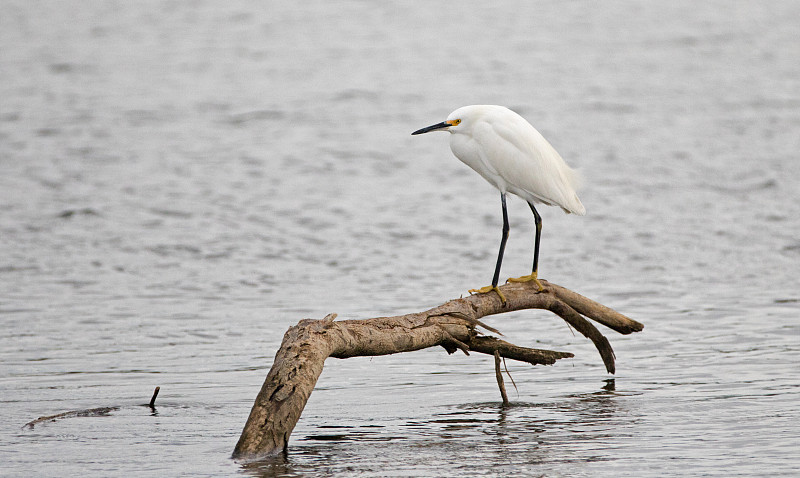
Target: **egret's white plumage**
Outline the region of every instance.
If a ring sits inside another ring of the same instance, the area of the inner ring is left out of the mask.
[[[577,173],[568,166],[554,148],[531,124],[518,114],[502,106],[490,105],[472,105],[459,108],[448,116],[447,121],[461,120],[459,124],[446,128],[450,133],[450,147],[455,156],[469,166],[502,192],[510,192],[530,202],[560,206],[565,212],[580,215],[585,215],[585,209],[576,193],[579,180]]]
[[[437,130],[450,132],[450,146],[454,155],[478,173],[501,192],[504,219],[503,234],[492,286],[477,290],[484,293],[495,289],[505,303],[504,298],[497,287],[498,277],[509,229],[507,217],[505,198],[506,193],[517,195],[528,202],[534,214],[537,226],[532,274],[516,281],[535,281],[543,289],[537,278],[539,241],[541,230],[541,219],[533,204],[540,203],[559,207],[569,214],[584,215],[585,209],[576,193],[579,181],[578,173],[570,168],[552,146],[534,127],[518,114],[502,106],[490,105],[472,105],[458,108],[449,115],[446,121],[415,131],[414,135]]]

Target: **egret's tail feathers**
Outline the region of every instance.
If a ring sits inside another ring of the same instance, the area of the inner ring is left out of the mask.
[[[562,208],[565,212],[581,216],[585,215],[586,211],[577,194],[573,192],[579,190],[582,188],[584,181],[581,171],[567,167],[568,181],[573,190],[572,197],[567,199],[567,204],[563,205]]]
[[[586,214],[586,210],[582,203],[578,200],[577,203],[577,207],[570,212],[572,213],[579,216],[583,216]]]
[[[574,214],[580,216],[584,216],[586,212],[585,208],[577,196],[576,194],[571,202],[566,207],[562,206],[562,209],[568,214]]]

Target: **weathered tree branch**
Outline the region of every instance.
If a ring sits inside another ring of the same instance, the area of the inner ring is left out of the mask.
[[[616,331],[625,334],[642,330],[643,325],[600,304],[562,287],[542,281],[546,288],[542,293],[529,283],[507,284],[501,287],[507,301],[504,306],[495,293],[480,294],[450,301],[427,311],[399,316],[368,319],[335,321],[336,315],[332,314],[321,320],[302,320],[287,331],[271,368],[259,393],[234,451],[234,457],[246,458],[285,451],[292,431],[322,371],[325,359],[383,355],[412,351],[435,346],[443,346],[449,354],[461,349],[467,355],[471,351],[488,354],[533,364],[553,364],[556,360],[574,356],[570,353],[520,347],[496,338],[478,335],[477,326],[498,333],[478,320],[485,316],[524,309],[537,308],[551,310],[596,344],[609,373],[614,373],[614,353],[608,341],[583,315]]]

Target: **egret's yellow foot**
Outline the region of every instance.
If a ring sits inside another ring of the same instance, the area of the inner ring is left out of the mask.
[[[500,291],[498,287],[494,286],[487,286],[477,289],[470,289],[469,292],[472,293],[488,293],[494,290],[498,295],[500,299],[502,304],[505,305],[506,303],[506,299],[502,292]]]
[[[536,284],[540,292],[544,290],[544,287],[538,279],[538,272],[534,272],[529,275],[516,278],[509,278],[507,282],[525,282],[534,281]]]

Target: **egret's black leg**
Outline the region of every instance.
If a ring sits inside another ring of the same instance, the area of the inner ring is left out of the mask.
[[[503,221],[502,234],[500,246],[497,259],[496,266],[492,282],[492,287],[497,287],[503,257],[510,229],[507,213],[506,200],[505,194],[501,194],[501,198]]]
[[[535,207],[533,203],[529,202],[529,205],[534,215],[535,221],[536,230],[535,237],[534,254],[532,270],[533,275],[538,273],[538,261],[540,241],[542,226],[542,221],[541,217]]]
[[[504,296],[497,286],[499,279],[499,275],[506,245],[510,229],[508,218],[505,193],[501,193],[501,199],[503,219],[503,224],[501,241],[495,270],[491,286],[483,287],[479,289],[470,289],[469,292],[482,293],[487,293],[493,290],[496,291],[501,300],[504,305],[507,302]]]
[[[532,272],[530,275],[517,278],[509,278],[509,282],[524,282],[533,281],[537,284],[539,291],[545,290],[538,278],[538,261],[540,241],[542,225],[542,220],[533,203],[529,202],[529,205],[534,215],[536,230],[535,234],[534,253]]]

